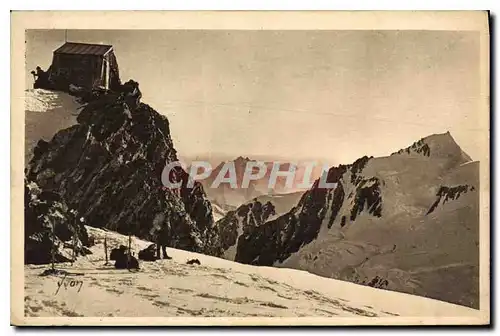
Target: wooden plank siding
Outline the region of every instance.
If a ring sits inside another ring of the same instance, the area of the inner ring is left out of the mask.
[[[120,81],[118,71],[118,66],[112,50],[104,55],[80,54],[76,54],[54,53],[52,64],[50,68],[49,79],[55,87],[62,90],[66,90],[71,84],[88,89],[99,86],[106,87],[112,89],[116,88],[120,85]],[[106,66],[103,70],[103,62],[107,63],[109,73],[106,76]],[[106,77],[108,80],[108,85],[106,85]]]

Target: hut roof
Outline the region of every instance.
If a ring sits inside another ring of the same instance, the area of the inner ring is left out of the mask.
[[[112,45],[94,44],[79,43],[71,42],[67,42],[53,52],[56,54],[71,54],[94,55],[104,55],[112,49]]]

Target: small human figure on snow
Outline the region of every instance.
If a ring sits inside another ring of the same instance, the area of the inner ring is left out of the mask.
[[[160,251],[161,249],[163,259],[172,259],[168,254],[166,250],[166,249],[170,235],[170,224],[168,220],[169,219],[167,219],[164,226],[156,233],[156,245],[157,259],[161,259],[160,255]]]
[[[34,89],[39,88],[43,88],[47,86],[48,80],[48,73],[42,70],[40,66],[36,66],[36,71],[31,71],[32,76],[33,74],[34,80],[34,86],[33,84]]]

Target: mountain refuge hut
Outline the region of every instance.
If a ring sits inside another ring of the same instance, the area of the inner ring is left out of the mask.
[[[53,60],[46,77],[49,86],[57,90],[67,91],[71,85],[85,89],[102,88],[108,90],[117,90],[120,86],[119,69],[112,45],[67,42],[53,52]]]

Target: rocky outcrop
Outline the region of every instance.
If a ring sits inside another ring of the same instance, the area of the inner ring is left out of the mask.
[[[428,214],[432,213],[440,203],[444,205],[447,201],[459,199],[461,195],[470,191],[474,191],[476,187],[465,184],[466,185],[460,185],[451,187],[447,186],[441,186],[438,191],[436,195],[437,199],[436,200],[429,209],[427,213]]]
[[[257,200],[252,201],[242,205],[233,211],[229,211],[225,216],[217,222],[217,236],[221,238],[218,243],[219,252],[215,252],[216,255],[222,255],[229,259],[234,259],[235,248],[239,238],[244,233],[249,232],[263,224],[273,216],[276,215],[275,208],[271,202],[263,203]]]
[[[352,221],[356,220],[356,216],[365,210],[369,213],[377,217],[382,217],[382,201],[380,187],[380,181],[377,177],[373,177],[368,179],[361,179],[359,183],[357,184],[356,193],[354,200],[354,204],[351,210],[350,219]]]
[[[415,142],[410,146],[393,153],[390,155],[408,155],[433,159],[446,159],[448,162],[448,168],[452,167],[465,162],[470,162],[471,158],[460,148],[449,132],[441,134],[435,134],[421,139]]]
[[[66,205],[58,193],[47,191],[43,191],[33,182],[25,181],[25,264],[49,264],[52,260],[55,262],[62,262],[71,261],[73,257],[87,254],[90,252],[87,248],[90,244],[89,238],[83,223],[79,220],[77,212]]]
[[[341,165],[337,167],[333,167],[327,172],[326,183],[337,183],[336,187],[332,189],[321,187],[319,178],[310,190],[305,193],[296,207],[286,214],[265,224],[244,233],[238,243],[238,250],[235,260],[244,263],[270,266],[277,262],[282,262],[305,245],[316,239],[323,224],[326,219],[328,230],[332,227],[346,198],[352,199],[352,204],[350,210],[350,220],[354,221],[357,215],[364,211],[374,216],[380,217],[382,209],[382,200],[380,192],[378,178],[365,179],[358,176],[370,158],[365,157],[350,165]],[[345,191],[350,180],[356,187],[354,193],[347,197]],[[346,218],[343,217],[341,226],[346,225]]]
[[[410,146],[404,149],[402,149],[392,154],[393,155],[398,154],[402,154],[404,153],[409,154],[413,153],[420,154],[424,156],[430,156],[430,149],[429,145],[424,142],[424,139],[421,139],[414,143]]]
[[[28,178],[38,184],[42,190],[57,192],[67,202],[74,205],[88,225],[105,228],[125,234],[131,234],[151,240],[153,220],[160,216],[164,223],[169,222],[172,227],[169,246],[199,252],[210,250],[209,243],[214,240],[212,210],[201,185],[196,182],[193,187],[188,187],[189,175],[180,168],[173,170],[170,178],[183,183],[179,189],[171,190],[163,187],[161,177],[165,164],[178,159],[171,139],[168,119],[140,100],[141,95],[136,82],[130,82],[122,92],[107,93],[90,99],[77,118],[78,124],[60,131],[48,142],[41,140],[36,147],[27,171]]]

